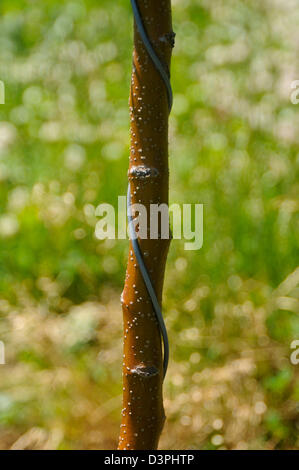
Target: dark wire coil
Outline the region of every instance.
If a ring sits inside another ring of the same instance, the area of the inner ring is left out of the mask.
[[[153,307],[159,326],[163,341],[164,358],[163,359],[163,373],[165,378],[168,366],[169,358],[169,344],[167,332],[162,312],[148,271],[144,262],[134,225],[131,208],[131,190],[129,182],[127,197],[127,207],[128,221],[130,237],[134,253],[147,290],[151,300]],[[162,78],[166,87],[168,97],[169,113],[171,112],[173,101],[173,94],[169,75],[155,51],[149,39],[145,28],[142,19],[136,0],[131,0],[131,3],[137,28],[146,49],[151,59]]]

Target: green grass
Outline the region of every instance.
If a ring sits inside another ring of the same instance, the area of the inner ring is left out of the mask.
[[[173,241],[167,266],[164,308],[171,341],[171,365],[164,391],[168,423],[160,445],[164,448],[298,448],[298,367],[290,364],[290,343],[299,336],[298,275],[298,107],[290,103],[291,82],[298,78],[299,62],[295,51],[298,14],[283,2],[234,1],[184,1],[173,1],[174,27],[177,34],[172,67],[172,78],[175,100],[170,122],[170,203],[204,203],[204,246],[199,252],[184,252],[184,241]],[[120,413],[121,371],[121,316],[119,300],[124,277],[128,245],[126,241],[101,242],[94,237],[96,206],[104,201],[117,205],[117,197],[126,193],[129,144],[128,100],[132,46],[132,16],[128,2],[94,1],[1,1],[0,12],[0,78],[6,85],[6,104],[0,107],[0,337],[7,345],[7,366],[1,366],[0,405],[0,447],[7,448],[22,435],[30,448],[112,448],[116,444]]]

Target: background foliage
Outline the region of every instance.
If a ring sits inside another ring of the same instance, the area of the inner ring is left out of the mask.
[[[171,69],[175,98],[170,128],[171,202],[204,203],[204,246],[199,252],[185,252],[183,241],[172,242],[166,277],[164,308],[171,341],[171,365],[165,388],[165,402],[168,419],[161,441],[161,448],[228,449],[253,449],[298,448],[298,366],[290,364],[290,342],[299,337],[298,202],[298,165],[299,161],[298,108],[290,102],[291,82],[299,77],[298,50],[298,4],[296,0],[214,0],[173,0],[174,28],[178,36]],[[0,339],[6,343],[6,366],[0,366],[0,448],[108,449],[116,446],[121,406],[121,312],[119,300],[124,277],[128,243],[124,241],[101,242],[94,237],[96,206],[102,202],[117,203],[117,196],[126,194],[129,136],[128,102],[132,45],[132,18],[129,1],[91,0],[64,1],[2,0],[0,7],[0,78],[6,84],[6,104],[0,106]]]

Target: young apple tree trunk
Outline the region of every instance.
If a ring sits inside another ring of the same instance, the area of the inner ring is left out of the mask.
[[[146,207],[148,218],[148,239],[137,239],[160,306],[161,304],[165,266],[170,240],[161,238],[161,226],[158,239],[150,239],[150,204],[168,204],[169,171],[168,166],[168,131],[169,99],[165,85],[145,47],[135,21],[134,32],[133,66],[130,99],[131,135],[129,178],[132,204],[140,203]],[[165,419],[162,394],[163,376],[163,367],[161,335],[156,316],[133,250],[131,242],[125,284],[122,297],[124,328],[123,395],[122,421],[118,449],[123,450],[133,450],[156,449]],[[170,70],[170,64],[173,41],[171,14],[171,0],[138,0],[137,4],[148,37],[166,71]]]

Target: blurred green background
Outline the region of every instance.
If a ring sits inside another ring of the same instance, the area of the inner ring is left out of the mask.
[[[299,78],[298,32],[299,10],[297,0],[213,0],[173,0],[173,21],[177,35],[171,71],[175,98],[170,124],[170,203],[204,203],[204,245],[200,251],[184,252],[184,241],[173,241],[167,266],[164,307],[171,345],[171,363],[165,386],[166,425],[159,445],[165,449],[299,449],[299,397],[298,366],[290,363],[291,341],[299,339],[298,196],[299,138],[298,106],[290,104],[291,82]],[[6,104],[0,106],[0,338],[6,346],[6,365],[0,366],[0,449],[114,449],[117,443],[121,406],[122,318],[119,298],[124,280],[128,241],[100,241],[95,238],[95,208],[102,202],[117,204],[117,197],[126,193],[129,144],[128,100],[132,54],[132,15],[129,1],[0,0],[0,78],[6,85]]]

